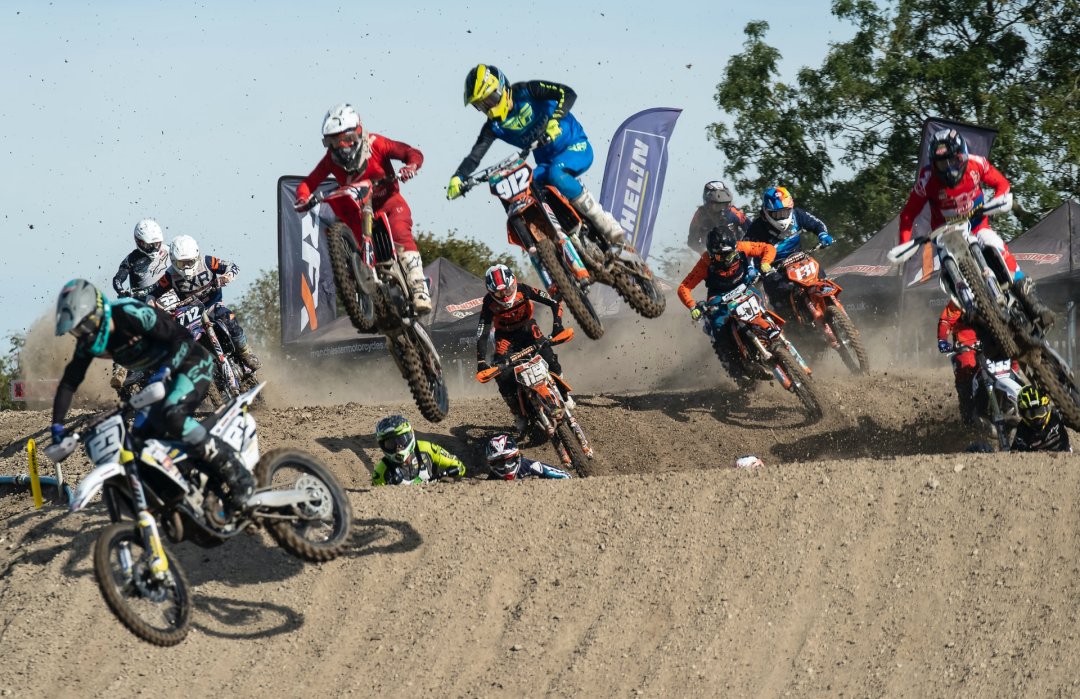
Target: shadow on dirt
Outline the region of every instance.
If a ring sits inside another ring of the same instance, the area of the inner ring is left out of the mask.
[[[413,526],[407,522],[374,518],[372,519],[354,520],[352,527],[353,531],[350,541],[352,547],[343,554],[350,557],[361,557],[378,554],[393,554],[406,553],[416,549],[422,544],[423,539]]]
[[[0,565],[0,578],[17,565],[47,566],[58,556],[67,556],[62,564],[62,572],[66,577],[75,578],[92,575],[92,550],[100,529],[108,521],[102,516],[89,520],[85,517],[67,518],[67,508],[46,506],[41,512],[32,510],[9,518],[4,522],[8,528],[14,530],[33,518],[40,520],[23,533],[11,552],[11,558]],[[45,544],[41,541],[48,537],[55,537],[59,539],[56,543]]]
[[[645,394],[625,395],[603,394],[581,398],[581,405],[600,407],[615,405],[629,411],[657,411],[678,422],[690,422],[694,413],[710,414],[719,422],[743,429],[762,430],[793,429],[811,426],[819,421],[806,417],[803,407],[795,396],[777,387],[761,383],[746,389],[720,387],[694,391],[659,391]]]
[[[206,583],[217,582],[232,586],[256,585],[283,580],[295,576],[303,570],[305,563],[270,542],[269,537],[260,532],[255,534],[242,533],[221,545],[210,549],[205,549],[188,542],[168,545],[172,556],[176,557],[184,568],[193,587]]]
[[[804,436],[785,442],[778,442],[770,448],[771,453],[783,461],[794,462],[838,458],[844,459],[863,458],[878,458],[924,454],[952,453],[961,452],[973,440],[973,433],[955,422],[919,420],[913,424],[884,425],[869,416],[858,416],[857,424],[844,426],[827,432]]]
[[[209,636],[231,639],[253,639],[266,638],[295,631],[304,625],[304,618],[302,614],[287,606],[265,602],[254,602],[200,594],[195,594],[194,603],[197,610],[193,626]],[[210,616],[211,622],[203,622],[204,616]]]

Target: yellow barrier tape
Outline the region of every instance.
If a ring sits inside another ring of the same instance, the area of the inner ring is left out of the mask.
[[[31,491],[36,509],[40,510],[43,505],[43,499],[37,465],[37,456],[36,443],[34,439],[30,438],[27,443],[27,447],[29,464],[29,471],[31,486]]]

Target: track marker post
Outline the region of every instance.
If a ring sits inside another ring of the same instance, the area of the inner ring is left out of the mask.
[[[31,490],[36,510],[40,510],[43,505],[43,500],[39,475],[37,465],[37,454],[36,443],[34,439],[30,438],[27,443],[27,447]]]

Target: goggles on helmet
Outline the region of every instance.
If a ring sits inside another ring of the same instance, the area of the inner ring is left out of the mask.
[[[174,263],[177,269],[184,271],[185,270],[190,270],[195,268],[198,262],[198,258],[193,258],[189,259],[177,259]]]
[[[323,137],[323,145],[328,148],[348,149],[356,146],[359,142],[360,137],[356,130],[350,130],[336,134],[330,134]]]
[[[471,103],[478,111],[485,113],[499,105],[500,102],[503,96],[503,90],[496,89],[486,96]]]
[[[1019,410],[1021,418],[1025,423],[1039,425],[1046,421],[1050,412],[1050,405],[1038,404],[1026,407]]]
[[[136,246],[142,251],[149,254],[160,250],[162,244],[161,241],[147,242],[137,239],[136,240]]]
[[[782,221],[788,219],[792,214],[792,207],[785,207],[777,210],[766,210],[765,212],[767,216],[776,221]]]
[[[94,334],[99,329],[100,319],[96,313],[92,313],[70,329],[70,333],[75,337],[81,339],[88,337]]]
[[[382,450],[387,453],[396,453],[404,450],[410,445],[412,435],[407,432],[402,434],[393,434],[387,435],[379,440],[379,445]]]

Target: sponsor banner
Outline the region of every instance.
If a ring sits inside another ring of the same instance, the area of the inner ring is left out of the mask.
[[[635,114],[622,123],[612,139],[604,172],[600,201],[604,209],[611,212],[628,234],[632,243],[643,258],[647,258],[656,216],[659,206],[668,159],[667,145],[681,110],[673,108],[651,108]]]
[[[929,163],[929,153],[930,139],[935,132],[942,129],[955,129],[965,140],[968,146],[969,153],[988,157],[997,135],[997,130],[930,116],[923,124],[918,167],[916,178],[921,168]],[[922,255],[917,255],[906,263],[904,277],[909,286],[928,281],[938,269],[939,263],[931,245],[925,245],[922,250]],[[929,205],[916,218],[913,227],[913,236],[917,237],[931,232]]]
[[[324,239],[319,234],[318,207],[303,215],[293,211],[296,190],[303,177],[285,176],[278,179],[278,231],[279,271],[282,344],[289,343],[331,321],[336,317],[335,293],[329,258]],[[325,182],[319,188],[325,191],[336,186],[331,182]]]
[[[849,266],[834,267],[829,269],[830,275],[835,276],[843,274],[856,274],[866,276],[886,276],[892,273],[894,269],[890,266],[876,265],[847,265]]]
[[[1036,253],[1014,252],[1014,256],[1017,260],[1033,262],[1037,264],[1047,264],[1054,265],[1059,263],[1064,257],[1060,254]]]

